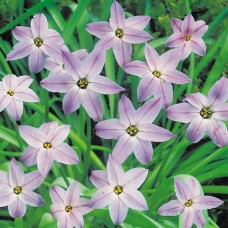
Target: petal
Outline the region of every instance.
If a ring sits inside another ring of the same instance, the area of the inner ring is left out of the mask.
[[[20,194],[19,194],[18,198],[24,203],[31,206],[35,207],[39,207],[45,205],[45,203],[43,199],[40,195],[36,193],[31,191],[28,191],[24,192],[24,191]]]
[[[150,73],[150,70],[147,64],[148,63],[146,63],[139,61],[132,61],[134,62],[130,62],[125,65],[124,70],[126,72],[129,74],[134,75],[141,77],[143,77],[149,73]]]
[[[0,206],[3,207],[4,207],[11,204],[11,203],[17,199],[16,195],[12,192],[12,188],[11,187],[9,188],[4,188],[4,191],[1,191],[0,198]]]
[[[191,45],[185,44],[181,47],[175,48],[178,49],[178,50],[181,54],[181,60],[183,60],[187,58],[191,53],[192,52],[192,48],[189,46]]]
[[[200,185],[198,181],[194,178],[190,177],[187,182],[188,185],[190,189],[193,194],[193,197],[201,195],[200,194]]]
[[[34,73],[36,73],[40,72],[43,68],[46,62],[47,56],[43,53],[41,49],[38,48],[36,49],[30,54],[29,59],[29,70]]]
[[[62,143],[53,149],[55,149],[54,155],[54,159],[59,162],[61,163],[68,164],[77,164],[79,163],[79,159],[77,154],[69,145],[65,143]]]
[[[191,207],[187,208],[185,207],[183,215],[183,227],[186,228],[191,228],[193,224],[195,215],[195,210]]]
[[[181,56],[179,51],[178,48],[174,48],[164,53],[160,56],[160,65],[158,70],[162,71],[162,75],[166,72],[173,71],[177,66],[180,61]]]
[[[21,88],[26,88],[30,86],[33,81],[33,79],[29,76],[25,75],[23,76],[17,77],[17,82],[18,82],[17,86]]]
[[[14,36],[16,40],[21,41],[25,40],[26,39],[33,39],[32,35],[32,31],[30,27],[21,26],[17,26],[12,30],[13,36]]]
[[[194,36],[197,37],[201,37],[205,34],[208,29],[208,25],[206,25],[206,23],[204,21],[200,20],[195,22],[195,27]]]
[[[195,29],[195,21],[192,15],[189,13],[184,19],[182,23],[181,24],[181,32],[186,35],[192,35],[194,33]]]
[[[50,210],[54,218],[58,220],[58,227],[71,228],[73,227],[68,225],[70,224],[68,223],[66,217],[66,212],[64,206],[63,206],[59,204],[53,204],[50,206]]]
[[[12,99],[8,94],[4,94],[0,93],[0,112],[3,110],[9,105],[12,100]]]
[[[107,33],[112,32],[112,30],[109,23],[107,22],[99,21],[101,22],[94,22],[86,25],[86,30],[91,34],[99,38],[103,38]]]
[[[49,192],[51,199],[54,204],[64,204],[65,194],[66,196],[66,191],[62,188],[58,186],[55,186],[51,188]]]
[[[203,214],[202,211],[197,211],[196,209],[194,219],[194,223],[196,224],[198,228],[202,228],[206,222]]]
[[[161,89],[160,92],[161,90],[161,96],[163,100],[163,106],[164,108],[170,106],[172,104],[173,98],[173,88],[171,83],[164,81],[166,80],[161,79],[160,85]]]
[[[9,186],[8,174],[7,173],[0,170],[0,186],[3,187],[9,187],[10,185]]]
[[[50,170],[54,160],[52,151],[51,149],[47,150],[46,149],[42,149],[38,154],[37,161],[37,165],[38,169],[42,175],[42,176],[46,176],[49,171]]]
[[[195,53],[201,56],[204,56],[206,52],[206,45],[204,41],[202,40],[204,39],[194,37],[190,37],[192,38],[187,42],[189,42],[189,46],[192,50]]]
[[[145,46],[145,54],[146,60],[150,69],[152,72],[158,68],[160,64],[160,57],[157,52],[154,48],[147,44]]]
[[[88,213],[93,209],[89,207],[90,203],[90,200],[88,199],[83,198],[79,198],[78,203],[77,201],[77,206],[74,208],[76,208],[78,212],[79,210],[82,215],[83,215]]]
[[[214,104],[211,108],[213,112],[212,118],[214,119],[221,120],[228,120],[228,105],[227,103],[224,103],[220,104]]]
[[[170,202],[166,203],[159,208],[158,213],[159,215],[166,216],[175,216],[181,214],[184,209],[184,206],[177,200],[171,200]]]
[[[5,75],[2,80],[3,86],[5,90],[6,91],[11,90],[15,90],[17,88],[18,82],[18,77],[16,77],[16,76],[12,74],[7,74],[9,75]]]
[[[14,94],[14,98],[20,101],[31,102],[39,102],[40,100],[38,96],[36,95],[34,91],[28,88],[22,88],[24,87],[20,88],[22,87],[18,88],[17,88]]]
[[[21,159],[21,160],[25,166],[32,166],[36,164],[37,162],[37,156],[40,149],[38,148],[39,149],[29,146],[23,151],[23,153],[20,159]]]
[[[20,119],[23,113],[23,102],[15,99],[12,99],[8,106],[6,108],[10,116],[17,121]]]
[[[114,33],[115,32],[110,32],[98,41],[95,46],[94,49],[102,50],[106,50],[114,46],[115,43],[119,41],[119,38],[116,37]]]
[[[148,24],[151,18],[148,16],[134,16],[127,18],[125,21],[125,26],[128,27],[135,29],[143,30]]]
[[[42,131],[44,135],[48,135],[48,133],[52,130],[56,128],[58,128],[58,123],[57,121],[53,121],[51,122],[47,122],[43,124],[39,127],[39,131],[40,130]]]
[[[62,45],[64,42],[64,41],[60,34],[56,31],[52,29],[48,29],[46,37],[44,43],[46,42],[46,39],[49,41],[58,45]]]
[[[23,186],[25,180],[25,176],[23,171],[22,169],[16,160],[13,158],[10,163],[9,170],[9,183],[11,187],[18,186]]]
[[[89,54],[87,50],[85,49],[80,49],[72,53],[74,56],[76,58],[80,60],[82,60],[88,56]]]
[[[119,3],[115,0],[114,0],[112,5],[111,6],[110,11],[111,13],[109,21],[110,21],[110,24],[113,30],[116,30],[118,28],[123,28],[125,25],[125,14],[123,9]]]
[[[25,180],[23,185],[23,189],[31,191],[39,187],[42,183],[44,179],[44,178],[40,173],[39,171],[35,171],[25,174]]]
[[[37,14],[32,18],[31,23],[31,27],[33,35],[33,38],[39,38],[37,37],[43,38],[46,34],[48,31],[48,24],[47,19],[45,15],[41,13],[42,14]]]
[[[59,45],[56,45],[56,43],[48,39],[45,39],[43,42],[42,46],[40,48],[46,55],[54,58],[60,61],[62,60],[62,55],[61,50]]]
[[[109,139],[116,139],[120,138],[120,136],[124,134],[126,131],[124,127],[120,122],[118,119],[111,119],[103,121],[102,121],[95,125],[96,132],[96,136],[97,135],[102,138]]]
[[[161,78],[168,82],[174,83],[177,84],[185,84],[192,81],[187,75],[177,70],[170,70],[172,71],[167,71],[163,73],[162,72]]]
[[[185,44],[185,40],[183,39],[183,35],[180,33],[175,33],[171,35],[166,41],[166,47],[181,47]]]
[[[65,197],[64,204],[67,205],[72,205],[70,206],[75,207],[77,204],[78,198],[79,200],[79,186],[77,182],[75,181],[71,183],[67,190]]]
[[[70,224],[78,228],[82,228],[84,227],[84,223],[83,216],[78,211],[74,210],[71,211],[71,212],[67,214],[67,219]]]
[[[181,26],[182,20],[181,20],[177,18],[171,18],[171,26],[174,33],[182,32],[181,31]]]
[[[99,188],[109,185],[107,174],[107,172],[102,170],[95,170],[93,171],[92,172],[92,173],[90,177],[90,181],[92,182],[95,187],[99,189]]]
[[[23,217],[25,215],[26,211],[26,204],[25,204],[18,198],[16,198],[13,202],[9,204],[8,208],[10,216],[13,217]]]
[[[205,95],[202,94],[198,92],[198,93],[189,94],[189,95],[183,100],[188,102],[192,105],[196,107],[199,111],[205,106],[209,106],[209,104],[208,100],[205,96]]]

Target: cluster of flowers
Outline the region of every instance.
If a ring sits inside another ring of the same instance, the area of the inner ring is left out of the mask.
[[[87,25],[86,30],[100,39],[97,43],[92,53],[88,54],[86,50],[81,50],[71,53],[58,32],[48,28],[47,18],[42,14],[37,14],[31,21],[31,27],[17,26],[12,32],[18,42],[7,56],[7,60],[14,60],[29,56],[29,68],[31,72],[40,72],[44,67],[51,72],[48,77],[40,82],[41,86],[49,91],[65,93],[63,100],[63,108],[64,114],[74,112],[82,105],[92,119],[99,122],[96,126],[96,135],[106,139],[118,139],[117,143],[107,161],[107,171],[93,171],[90,180],[98,190],[90,200],[79,197],[79,188],[77,182],[72,182],[67,191],[57,186],[51,188],[50,195],[52,200],[51,211],[53,215],[58,221],[58,227],[83,227],[84,222],[82,216],[95,208],[102,208],[108,205],[112,221],[116,224],[121,224],[126,217],[129,208],[140,210],[148,210],[145,198],[138,189],[146,178],[148,170],[143,168],[135,168],[125,172],[121,165],[133,150],[137,160],[143,164],[147,164],[152,158],[153,150],[151,142],[161,142],[169,140],[175,137],[171,132],[158,126],[152,124],[162,108],[167,109],[167,118],[185,123],[190,123],[187,130],[187,137],[191,142],[196,143],[207,133],[216,144],[221,147],[228,143],[228,134],[226,126],[221,120],[228,120],[228,106],[226,102],[228,95],[228,80],[223,77],[210,89],[207,99],[202,93],[189,94],[182,103],[171,106],[173,98],[172,84],[184,84],[191,81],[188,76],[176,69],[178,63],[188,57],[192,51],[201,56],[206,53],[206,47],[202,37],[209,27],[202,21],[195,21],[191,14],[187,15],[184,20],[172,19],[172,27],[174,34],[168,38],[166,45],[174,48],[159,56],[155,49],[146,44],[145,49],[146,62],[136,61],[131,62],[132,44],[144,43],[153,38],[143,30],[149,22],[150,16],[138,16],[125,19],[125,15],[121,6],[114,0],[111,9],[111,14],[109,22],[95,22]],[[0,207],[8,205],[10,215],[14,217],[23,217],[26,211],[26,204],[36,207],[44,204],[42,197],[33,192],[43,181],[51,168],[54,160],[66,164],[79,164],[79,159],[75,151],[67,144],[63,142],[67,137],[70,131],[70,126],[66,125],[59,126],[56,121],[43,124],[38,129],[30,126],[19,126],[20,135],[30,145],[24,150],[21,160],[25,166],[32,166],[37,163],[38,171],[32,172],[25,175],[15,159],[11,160],[9,174],[0,171]],[[162,206],[157,213],[161,215],[174,215],[183,214],[183,221],[184,227],[191,227],[194,222],[198,227],[202,227],[205,222],[202,210],[213,208],[222,205],[222,201],[214,197],[204,196],[197,181],[191,177],[187,182],[175,176],[175,190],[177,198]],[[99,94],[114,94],[125,90],[107,77],[100,75],[105,62],[106,51],[112,47],[117,63],[128,73],[142,78],[138,87],[138,102],[146,101],[137,111],[133,106],[132,102],[123,94],[118,104],[120,119],[112,119],[101,121],[103,116],[103,110]],[[0,84],[0,111],[6,108],[8,112],[15,120],[19,120],[23,112],[23,102],[39,102],[39,98],[29,87],[32,82],[31,76],[24,76],[6,75]],[[155,97],[147,101],[151,96]]]

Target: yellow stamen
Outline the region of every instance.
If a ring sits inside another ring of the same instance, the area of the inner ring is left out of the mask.
[[[22,187],[20,186],[16,186],[13,190],[14,193],[18,195],[19,194],[22,192]]]
[[[65,209],[66,212],[71,212],[73,209],[73,207],[71,206],[66,206]]]
[[[152,73],[155,77],[160,78],[161,74],[161,73],[155,70],[155,71],[152,72]]]
[[[134,125],[132,125],[128,127],[126,131],[127,131],[127,133],[131,136],[135,136],[138,132],[138,130],[136,126]]]
[[[188,207],[192,206],[193,202],[190,198],[185,204],[186,207]]]
[[[184,39],[185,41],[189,41],[191,37],[190,35],[186,34],[185,36],[184,34]]]
[[[88,82],[86,78],[82,78],[80,79],[79,79],[77,83],[78,87],[82,89],[86,89],[88,85]]]
[[[47,142],[46,141],[43,145],[43,147],[46,149],[48,149],[52,148],[52,147],[51,143]]]
[[[210,109],[209,107],[203,107],[200,112],[200,114],[204,119],[208,119],[211,118],[211,117],[213,113]]]
[[[12,90],[10,90],[6,93],[9,94],[11,96],[15,95],[14,94],[14,91]]]
[[[42,39],[38,37],[39,38],[34,39],[34,44],[38,47],[40,47],[43,43],[43,39]]]
[[[115,186],[113,190],[116,195],[118,195],[122,193],[123,191],[123,187],[118,185],[116,186]]]
[[[123,36],[124,35],[123,30],[118,28],[115,32],[115,35],[119,38],[121,39]]]

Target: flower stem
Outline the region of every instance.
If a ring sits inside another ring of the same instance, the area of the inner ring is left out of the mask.
[[[44,97],[45,113],[45,121],[48,122],[49,112],[49,96],[48,91],[45,90],[43,94],[44,94],[43,98]],[[45,73],[43,69],[41,72],[42,79],[46,78],[45,77]]]
[[[194,55],[195,57],[194,53],[191,53],[190,58],[190,66],[189,73],[190,77],[192,80],[192,82],[188,83],[187,92],[187,94],[191,93],[192,87],[192,85],[194,81],[194,70],[195,60]]]
[[[15,122],[17,121],[13,121],[14,128],[16,133],[16,136],[18,141],[19,147],[21,149],[22,153],[24,149],[20,134],[18,129],[18,125],[19,121]]]
[[[185,0],[185,4],[187,12],[187,13],[191,13],[191,10],[189,0]]]
[[[219,228],[219,226],[208,216],[209,223],[213,226],[211,227],[218,228]]]
[[[59,165],[60,169],[59,170],[67,186],[68,188],[70,184],[70,183],[68,179],[64,169],[62,165],[60,163]]]
[[[23,224],[23,219],[20,217],[16,217],[15,220],[15,228],[23,228],[24,227]]]

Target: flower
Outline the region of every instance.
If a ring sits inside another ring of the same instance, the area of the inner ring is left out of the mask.
[[[196,21],[194,20],[193,16],[189,13],[182,22],[181,20],[176,18],[172,18],[171,24],[174,34],[173,34],[167,39],[166,44],[167,47],[173,47],[178,48],[179,51],[181,51],[181,60],[183,60],[189,56],[191,52],[193,52],[201,56],[205,55],[206,51],[206,47],[205,43],[202,38],[202,37],[208,29],[208,25],[203,21],[202,20]]]
[[[115,0],[114,0],[111,9],[111,14],[109,22],[94,22],[86,25],[86,29],[88,32],[97,37],[100,38],[95,47],[96,48],[108,49],[113,47],[113,51],[118,64],[122,67],[131,60],[132,44],[143,43],[153,38],[149,34],[142,30],[146,27],[150,20],[150,16],[140,16],[130,17],[125,20],[125,14],[123,9],[119,3]]]
[[[198,227],[202,227],[205,223],[205,219],[203,215],[202,210],[210,209],[215,208],[223,204],[223,201],[215,197],[209,196],[205,196],[200,194],[200,187],[197,181],[193,177],[189,178],[187,183],[186,183],[176,176],[174,179],[175,192],[178,200],[172,200],[159,208],[158,213],[163,216],[175,216],[183,213],[183,228],[191,228],[194,222]]]
[[[126,172],[125,173],[123,169],[110,155],[107,164],[107,171],[103,171],[99,170],[93,171],[90,180],[98,190],[92,197],[90,207],[93,208],[102,208],[109,205],[109,210],[111,218],[114,224],[120,224],[124,221],[126,217],[128,212],[128,207],[137,210],[149,210],[145,199],[142,193],[137,190],[142,184],[145,180],[149,170],[142,168],[134,168]]]
[[[52,165],[54,160],[66,164],[79,164],[79,159],[75,151],[67,144],[63,142],[67,137],[70,131],[70,126],[66,125],[58,126],[58,122],[54,121],[45,123],[39,127],[39,129],[33,127],[27,126],[19,126],[19,131],[21,136],[29,145],[24,151],[21,157],[22,162],[27,166],[31,166],[37,163],[38,169],[43,176],[46,176]]]
[[[46,16],[43,14],[36,14],[31,21],[31,27],[18,26],[17,25],[13,31],[14,38],[20,42],[13,46],[13,50],[7,56],[7,61],[11,60],[15,60],[23,58],[29,55],[29,67],[30,71],[36,73],[42,70],[46,62],[47,56],[50,56],[57,59],[61,58],[61,49],[60,47],[64,42],[59,33],[52,29],[48,29],[48,24]]]
[[[180,60],[179,52],[174,49],[167,52],[159,56],[155,49],[147,44],[146,43],[145,50],[146,63],[139,61],[134,61],[129,63],[125,65],[124,69],[127,73],[138,76],[143,77],[139,84],[137,94],[138,92],[138,100],[141,102],[146,100],[153,95],[156,97],[162,97],[163,101],[163,107],[166,107],[172,104],[173,96],[173,92],[172,83],[179,84],[183,84],[187,83],[191,81],[187,75],[175,69],[177,66]]]
[[[96,134],[100,137],[107,139],[117,139],[118,141],[115,146],[112,153],[113,157],[116,161],[121,163],[125,161],[132,151],[133,150],[136,157],[141,163],[146,164],[152,159],[153,148],[150,141],[159,142],[167,141],[175,136],[169,131],[155,125],[151,124],[157,116],[161,108],[162,103],[160,98],[152,99],[147,102],[136,111],[133,106],[130,100],[123,94],[119,103],[119,109],[120,119],[111,119],[99,122],[95,127],[96,129]]]
[[[52,187],[50,190],[50,196],[53,203],[51,206],[51,212],[54,218],[57,219],[58,223],[58,227],[66,227],[71,228],[74,226],[80,228],[82,228],[84,225],[83,215],[86,214],[92,210],[89,207],[89,201],[88,199],[80,198],[79,193],[79,188],[78,183],[75,181],[71,183],[69,187],[66,192],[63,188],[56,186]]]
[[[6,109],[11,117],[17,121],[20,119],[23,113],[23,102],[39,102],[40,100],[36,94],[29,87],[33,80],[30,76],[22,76],[18,77],[12,74],[7,74],[9,75],[5,75],[2,79],[2,82],[0,82],[0,111],[1,111],[6,108]]]
[[[101,121],[103,114],[103,110],[99,95],[99,94],[114,94],[124,90],[124,89],[106,77],[99,75],[104,65],[105,59],[105,52],[94,51],[81,61],[80,61],[71,53],[63,52],[63,57],[65,70],[67,74],[61,75],[62,74],[49,77],[41,81],[41,86],[48,90],[52,92],[59,92],[66,93],[63,99],[63,105],[64,115],[75,111],[80,107],[81,103],[85,109],[90,117],[96,121]]]
[[[228,78],[223,77],[218,81],[214,85],[210,90],[207,97],[200,93],[189,94],[184,100],[189,103],[184,103],[178,104],[171,106],[167,109],[167,117],[172,120],[181,122],[186,123],[190,123],[187,129],[186,133],[187,137],[191,142],[196,143],[200,141],[203,137],[206,132],[207,132],[210,138],[220,147],[227,145],[228,141],[228,134],[226,126],[221,120],[228,120],[228,104],[226,103],[228,96]]]
[[[35,207],[43,206],[45,203],[42,197],[38,194],[32,191],[39,187],[44,179],[41,174],[37,171],[35,171],[25,174],[22,169],[19,165],[17,161],[13,158],[10,163],[9,170],[9,174],[8,174],[0,170],[0,207],[4,207],[8,205],[9,214],[13,217],[24,217],[26,210],[26,204]]]

